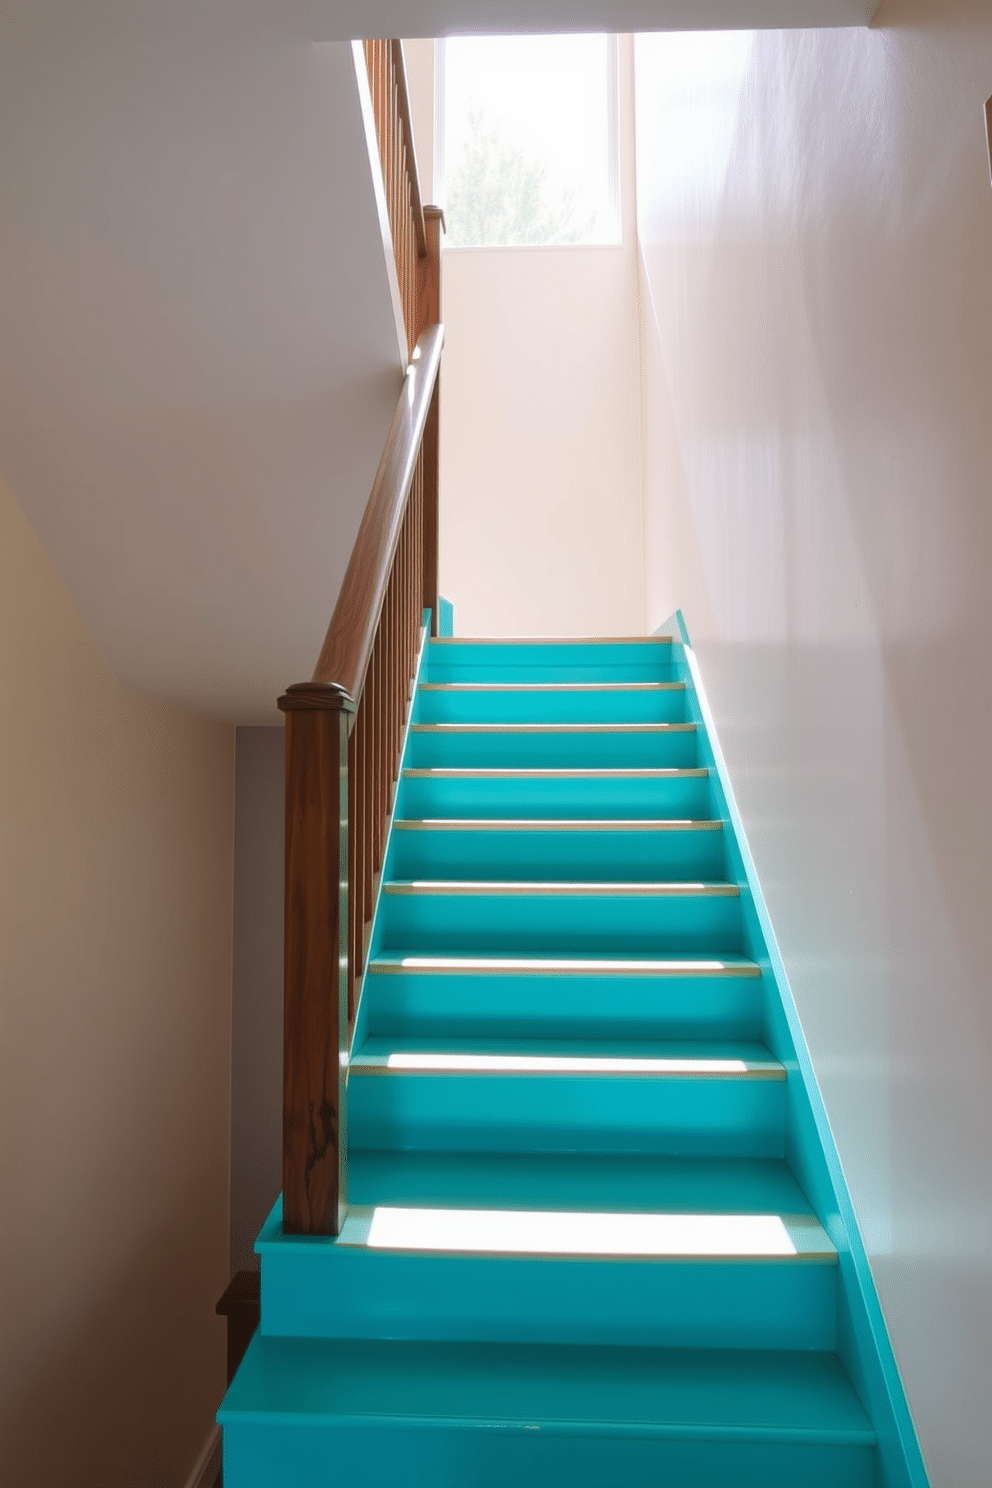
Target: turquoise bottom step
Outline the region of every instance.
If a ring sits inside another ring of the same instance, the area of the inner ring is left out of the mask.
[[[872,1488],[875,1435],[840,1365],[831,1353],[600,1348],[267,1338],[257,1334],[217,1417],[224,1427],[224,1479],[240,1488],[331,1488],[349,1480],[374,1488],[506,1488],[598,1488],[621,1483],[627,1488],[798,1488]]]
[[[643,1346],[833,1350],[836,1343],[836,1251],[781,1163],[748,1162],[735,1174],[732,1163],[620,1159],[613,1175],[599,1158],[475,1155],[479,1172],[471,1174],[471,1160],[454,1154],[355,1153],[355,1193],[339,1239],[284,1236],[278,1202],[255,1245],[262,1262],[262,1330],[265,1336],[593,1344]]]

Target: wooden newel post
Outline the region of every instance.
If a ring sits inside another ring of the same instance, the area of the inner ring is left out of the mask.
[[[439,375],[435,384],[423,437],[424,513],[424,584],[423,605],[432,611],[432,635],[438,634],[439,458],[439,405],[440,379]],[[432,206],[424,207],[424,217],[427,248],[426,256],[419,261],[417,338],[428,328],[441,322],[440,287],[440,244],[444,221],[442,209]]]
[[[338,1235],[346,1212],[346,1101],[348,1042],[347,981],[347,924],[348,731],[356,706],[343,690],[329,684],[310,683],[291,686],[278,702],[286,717],[286,782],[283,1125],[283,1225],[285,1234]]]

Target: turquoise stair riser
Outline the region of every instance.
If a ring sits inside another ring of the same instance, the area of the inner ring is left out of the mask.
[[[682,648],[662,638],[647,638],[633,641],[503,641],[497,642],[457,640],[431,644],[424,681],[506,682],[608,682],[639,680],[668,680]]]
[[[524,1342],[642,1346],[832,1350],[836,1345],[836,1265],[826,1261],[621,1261],[387,1253],[331,1244],[302,1248],[296,1256],[263,1254],[263,1334],[277,1336]]]
[[[542,732],[532,729],[478,725],[471,727],[412,724],[405,765],[412,768],[434,767],[521,768],[681,768],[695,766],[697,749],[695,728],[691,725],[632,725],[626,730],[604,727],[560,726],[558,731]]]
[[[610,1151],[702,1155],[782,1156],[784,1151],[785,1081],[737,1078],[689,1079],[630,1079],[593,1076],[453,1075],[398,1073],[359,1074],[353,1066],[349,1080],[349,1138],[355,1147],[504,1151]]]
[[[758,1039],[762,1025],[761,979],[741,976],[608,977],[585,975],[568,977],[502,974],[464,976],[407,971],[376,974],[373,968],[365,978],[370,1003],[370,1033],[433,1034],[553,1037],[557,1034],[569,1038],[645,1037]]]
[[[589,1488],[622,1482],[628,1488],[729,1488],[874,1488],[873,1446],[712,1440],[681,1441],[619,1432],[605,1424],[596,1435],[488,1425],[472,1433],[458,1426],[403,1420],[389,1427],[361,1422],[332,1427],[311,1424],[240,1427],[234,1441],[226,1432],[223,1479],[244,1488],[273,1488],[277,1485],[304,1483],[310,1488],[338,1488],[342,1481],[360,1482],[367,1488],[439,1488],[439,1484],[497,1488]]]
[[[451,660],[452,652],[441,653],[432,645],[421,681],[441,685],[516,685],[529,686],[575,684],[588,685],[634,684],[684,681],[684,670],[675,659],[673,646],[661,660],[651,660],[651,654],[632,650],[630,655],[643,658],[620,664],[589,660],[586,665],[579,662],[570,665],[539,662],[536,648],[529,662],[523,659],[517,663],[479,662]],[[661,656],[661,650],[656,647],[654,655]]]
[[[422,684],[417,693],[413,719],[418,723],[541,723],[554,724],[565,723],[646,724],[685,721],[685,684],[675,683],[554,689],[548,686],[474,688],[464,684]]]
[[[689,829],[583,830],[558,831],[539,828],[489,830],[485,828],[426,826],[397,821],[394,826],[388,874],[393,879],[455,878],[492,880],[653,881],[660,879],[708,881],[722,880],[724,868],[723,831],[706,826]]]
[[[809,1204],[784,1161],[765,1159],[695,1159],[615,1154],[546,1154],[412,1153],[351,1149],[349,1160],[349,1197],[351,1204],[482,1208],[486,1205],[518,1211],[560,1209],[581,1212],[732,1214],[754,1212],[772,1214],[811,1215]],[[266,1228],[266,1235],[275,1239],[279,1233],[277,1215]]]
[[[387,892],[383,905],[383,947],[513,951],[550,951],[634,953],[681,949],[688,941],[699,951],[737,951],[740,947],[740,910],[738,898],[716,894],[637,896],[554,895],[425,893]]]
[[[632,774],[538,775],[428,773],[405,772],[397,799],[397,815],[402,818],[446,817],[523,817],[576,819],[657,817],[703,819],[713,816],[709,779],[705,772],[664,775],[657,773]]]

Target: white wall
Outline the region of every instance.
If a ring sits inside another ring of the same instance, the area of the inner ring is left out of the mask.
[[[638,342],[634,220],[630,44],[621,48],[621,193],[625,244],[615,248],[446,249],[442,263],[442,316],[447,333],[442,372],[440,590],[454,602],[457,634],[629,634],[643,631]],[[411,84],[416,122],[430,116],[422,98],[425,70],[414,50]],[[432,179],[428,143],[417,138],[422,174]]]
[[[228,1280],[228,1215],[234,728],[129,693],[117,683],[35,535],[0,477],[0,1190],[4,1197],[0,1252],[0,1433],[3,1483],[18,1488],[180,1488],[202,1447],[224,1388],[224,1326],[213,1309]]]
[[[992,877],[992,690],[990,686],[992,507],[992,206],[982,104],[992,89],[992,16],[975,0],[885,2],[871,32],[738,34],[702,47],[692,37],[637,40],[638,186],[643,245],[645,490],[650,624],[682,605],[698,649],[742,811],[854,1199],[935,1488],[987,1488],[992,1452],[988,1383],[992,1369],[992,1015],[988,963],[988,887]]]

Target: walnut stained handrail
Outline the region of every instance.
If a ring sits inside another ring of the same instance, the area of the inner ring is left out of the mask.
[[[398,538],[406,500],[428,418],[443,345],[443,327],[435,324],[421,334],[411,360],[367,506],[312,680],[338,689],[351,703],[356,705],[364,684]]]

